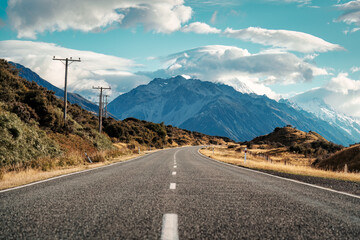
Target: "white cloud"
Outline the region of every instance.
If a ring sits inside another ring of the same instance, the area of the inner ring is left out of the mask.
[[[63,88],[64,84],[64,65],[57,61],[52,60],[53,56],[61,58],[71,57],[76,58],[81,58],[81,62],[72,64],[69,66],[68,81],[69,91],[76,92],[88,98],[95,99],[97,93],[92,90],[92,86],[111,86],[112,90],[109,92],[114,99],[120,93],[126,92],[139,85],[149,82],[149,78],[131,73],[131,69],[138,66],[136,63],[131,60],[87,51],[82,51],[64,48],[50,43],[10,40],[12,41],[0,41],[0,57],[23,65],[33,70],[43,78],[59,88]]]
[[[336,44],[329,43],[322,39],[306,33],[286,30],[272,30],[254,27],[250,27],[246,29],[234,30],[228,27],[224,32],[225,36],[239,39],[268,46],[283,48],[290,51],[294,51],[306,53],[319,52],[323,52],[339,50],[344,50],[344,48]]]
[[[85,4],[83,0],[63,0],[59,1],[39,0],[28,0],[24,1],[14,0],[9,0],[7,11],[11,26],[17,31],[19,38],[36,38],[37,34],[47,31],[51,32],[72,29],[86,32],[93,31],[100,31],[111,26],[130,27],[136,27],[137,24],[142,24],[146,30],[164,33],[170,33],[179,30],[182,24],[190,20],[192,13],[192,9],[184,4],[184,0],[154,0],[150,1],[146,0],[104,0],[100,1],[96,0],[87,0]]]
[[[338,4],[334,6],[340,10],[344,12],[343,13],[338,19],[338,21],[340,21],[345,22],[345,23],[350,25],[353,24],[359,26],[360,26],[360,0],[356,0],[354,1],[350,1],[346,3],[342,4]],[[354,28],[354,29],[349,32],[355,32],[359,30],[359,28]],[[346,33],[348,32],[350,31],[346,31]]]
[[[309,54],[305,56],[304,55],[304,60],[307,60],[312,61],[317,57],[320,55],[316,53],[313,54]]]
[[[212,15],[210,22],[213,24],[216,22],[217,18],[218,11],[217,10],[215,11],[214,12]]]
[[[295,97],[297,101],[304,102],[308,102],[309,99],[320,99],[322,100],[337,112],[342,113],[360,119],[360,80],[355,80],[350,78],[348,73],[343,72],[332,78],[323,86],[319,88],[313,89],[299,95],[301,96]],[[312,105],[307,104],[308,107],[313,108]],[[317,110],[314,108],[315,112]]]
[[[360,67],[355,67],[355,66],[351,68],[351,72],[353,73],[358,72],[360,71]]]
[[[213,45],[193,49],[168,56],[166,59],[168,65],[167,69],[161,70],[147,75],[153,77],[166,77],[184,74],[206,81],[219,82],[232,86],[238,90],[247,92],[252,91],[260,95],[265,94],[272,98],[277,98],[277,95],[265,84],[273,84],[278,83],[285,84],[289,84],[298,82],[311,81],[314,76],[323,75],[328,75],[327,71],[304,61],[293,54],[275,50],[253,54],[250,53],[245,49],[229,46]],[[244,89],[244,83],[249,89]]]
[[[360,89],[360,81],[350,79],[348,76],[348,73],[339,73],[338,76],[332,78],[330,82],[325,86],[327,89],[332,91],[335,92],[341,93],[345,95],[348,95],[349,91],[359,91]]]
[[[218,29],[210,26],[208,24],[200,22],[195,22],[193,23],[192,23],[183,27],[181,30],[183,32],[193,32],[199,34],[219,33],[222,31]]]

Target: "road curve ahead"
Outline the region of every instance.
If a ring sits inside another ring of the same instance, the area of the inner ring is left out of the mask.
[[[37,184],[22,188],[0,193],[0,239],[7,239],[173,239],[357,239],[360,235],[360,199],[350,196],[304,185],[213,161],[199,155],[197,151],[200,147],[188,147],[161,151],[130,161]]]

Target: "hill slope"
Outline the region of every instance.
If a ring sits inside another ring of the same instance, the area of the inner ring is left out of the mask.
[[[10,63],[13,64],[19,71],[19,75],[29,81],[33,81],[35,82],[40,86],[44,87],[49,90],[54,92],[56,96],[63,99],[64,97],[64,91],[61,89],[53,85],[47,81],[43,79],[37,74],[28,68],[27,68],[20,64],[16,63]],[[77,104],[86,110],[97,113],[99,107],[95,104],[88,100],[84,98],[80,95],[75,93],[68,92],[68,101],[73,104]]]
[[[244,141],[252,139],[257,136],[269,133],[275,128],[280,126],[284,126],[289,124],[305,131],[315,130],[328,139],[339,144],[349,144],[354,142],[354,139],[345,131],[339,128],[317,118],[313,115],[304,111],[295,109],[285,102],[277,102],[266,97],[253,94],[244,94],[236,91],[231,87],[224,85],[190,79],[188,80],[180,76],[168,79],[155,79],[147,85],[143,85],[136,88],[125,94],[121,95],[115,99],[108,105],[108,109],[116,116],[121,119],[132,117],[154,122],[163,122],[190,130],[198,131],[211,135],[225,136],[238,141]]]
[[[315,167],[327,170],[338,171],[343,171],[345,167],[345,163],[346,164],[349,172],[359,172],[360,170],[360,145],[358,144],[347,148],[345,148],[341,151],[338,152],[327,158],[323,159],[317,159],[313,164]]]
[[[330,142],[323,137],[317,133],[312,131],[306,132],[297,129],[290,126],[280,128],[275,128],[275,130],[269,134],[257,137],[250,141],[243,143],[249,146],[253,144],[262,145],[264,149],[266,144],[269,147],[274,147],[285,146],[288,152],[302,154],[315,157],[319,156],[324,157],[336,152],[342,149],[343,147],[334,143]]]

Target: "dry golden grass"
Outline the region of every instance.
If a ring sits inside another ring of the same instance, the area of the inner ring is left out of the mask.
[[[99,167],[117,162],[125,161],[140,156],[145,155],[145,153],[141,151],[140,155],[137,153],[130,153],[126,147],[122,146],[124,151],[123,154],[117,154],[117,156],[110,159],[106,159],[103,161],[90,164],[88,163],[82,163],[79,165],[70,166],[62,167],[55,167],[44,171],[40,169],[30,169],[15,171],[6,172],[2,172],[0,182],[0,190],[18,186],[42,180],[66,174]]]
[[[117,143],[113,145],[116,146],[118,151],[111,158],[105,157],[105,153],[98,153],[98,155],[103,155],[102,157],[103,161],[96,162],[91,164],[89,163],[79,162],[73,165],[69,165],[65,167],[57,167],[49,168],[45,170],[42,168],[29,169],[16,171],[5,172],[1,171],[0,174],[0,190],[14,187],[46,179],[62,175],[76,172],[84,170],[91,169],[103,166],[132,159],[136,157],[142,156],[146,154],[152,152],[156,152],[162,149],[155,149],[153,148],[150,152],[146,147],[139,145],[141,151],[138,155],[138,146],[132,151],[128,149],[128,144],[124,143]],[[75,152],[71,154],[66,158],[71,160],[72,158],[79,159],[79,153]],[[93,159],[95,155],[92,155],[91,158]],[[58,160],[52,160],[55,161],[60,161]],[[111,156],[111,152],[109,155]]]
[[[256,156],[247,154],[247,160],[245,165],[244,160],[244,152],[240,153],[236,152],[232,149],[228,149],[224,147],[215,147],[213,155],[213,148],[207,148],[199,150],[203,155],[207,156],[216,160],[253,169],[265,170],[269,170],[287,173],[307,176],[311,176],[335,179],[351,181],[360,182],[360,173],[350,173],[329,171],[321,170],[310,167],[302,164],[296,165],[292,164],[296,162],[296,160],[290,158],[292,154],[288,154],[286,166],[283,159],[276,159],[280,161],[274,161],[270,162]]]

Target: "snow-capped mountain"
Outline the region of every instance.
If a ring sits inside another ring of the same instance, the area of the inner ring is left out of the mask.
[[[312,114],[300,109],[296,109],[285,102],[278,102],[267,97],[254,94],[246,94],[238,92],[232,87],[226,85],[191,79],[186,79],[181,76],[165,79],[156,78],[148,84],[139,86],[127,93],[119,96],[108,105],[108,109],[116,116],[122,119],[129,117],[133,117],[149,121],[174,125],[179,127],[212,135],[226,136],[238,141],[250,140],[254,137],[272,132],[275,127],[281,127],[290,124],[304,131],[316,131],[327,139],[336,143],[347,145],[354,142],[353,136],[346,131],[316,117]]]
[[[360,142],[360,122],[359,120],[338,112],[330,105],[326,103],[324,99],[331,93],[327,90],[322,88],[320,89],[315,89],[295,96],[289,99],[289,100],[295,108],[297,106],[304,110],[313,114],[320,119],[325,121],[332,125],[332,126],[337,127],[348,133],[348,134],[352,136],[353,142]]]

